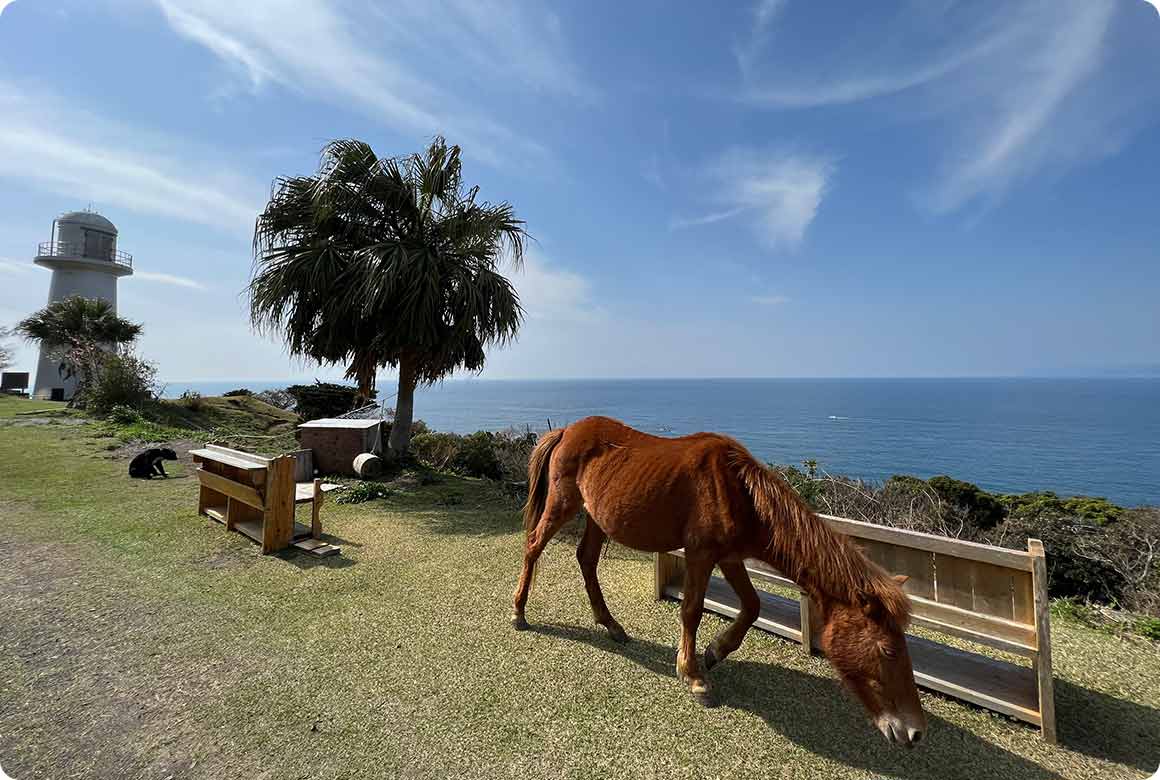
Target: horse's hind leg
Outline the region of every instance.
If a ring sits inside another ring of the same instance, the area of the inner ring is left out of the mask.
[[[689,555],[687,551],[684,591],[680,612],[682,624],[682,629],[676,665],[678,676],[687,683],[695,696],[704,697],[709,693],[709,686],[701,671],[696,650],[696,635],[703,612],[704,600],[714,562],[702,556]]]
[[[725,577],[739,598],[740,610],[734,621],[710,643],[704,653],[704,663],[707,671],[720,662],[739,647],[746,633],[758,617],[760,610],[760,599],[741,560],[728,561],[724,560],[717,563]]]
[[[626,642],[629,638],[621,626],[612,616],[605,601],[597,576],[597,567],[602,547],[607,535],[592,518],[588,517],[584,534],[577,548],[577,558],[583,575],[595,622],[605,627],[611,638],[619,642]]]
[[[574,482],[559,479],[551,486],[544,510],[535,526],[526,538],[523,566],[514,597],[512,624],[518,630],[525,630],[528,626],[525,617],[525,609],[537,560],[552,537],[570,520],[576,515],[581,506],[580,493]]]

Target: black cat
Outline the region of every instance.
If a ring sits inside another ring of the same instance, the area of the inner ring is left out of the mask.
[[[134,457],[129,466],[129,475],[134,478],[151,479],[155,476],[168,477],[161,462],[167,460],[177,460],[177,454],[173,449],[165,448],[153,448],[144,451]]]

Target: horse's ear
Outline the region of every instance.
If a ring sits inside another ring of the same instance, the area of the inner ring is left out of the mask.
[[[909,575],[894,575],[893,578],[896,583],[900,586],[904,585],[909,579]]]

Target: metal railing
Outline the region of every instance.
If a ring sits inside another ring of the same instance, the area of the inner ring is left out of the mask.
[[[86,252],[85,247],[77,243],[53,241],[39,243],[38,256],[43,257],[76,257],[88,259],[104,260],[132,268],[132,255],[126,252],[118,250],[111,250],[103,252]]]

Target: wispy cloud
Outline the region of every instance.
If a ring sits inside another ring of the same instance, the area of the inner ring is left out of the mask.
[[[187,156],[177,157],[178,140],[151,136],[145,131],[114,122],[74,106],[65,107],[48,93],[31,100],[16,89],[0,81],[0,176],[80,201],[120,206],[142,213],[170,217],[234,232],[250,230],[262,203],[263,187],[241,180],[224,165],[200,165]]]
[[[551,262],[535,249],[526,253],[523,271],[510,274],[529,320],[561,322],[595,322],[603,319],[605,315],[604,309],[593,300],[591,283],[586,277]]]
[[[38,270],[46,270],[41,267],[36,265],[29,261],[21,262],[14,261],[4,258],[0,258],[0,274],[10,274],[14,275],[19,274],[21,275],[33,273]]]
[[[937,212],[954,211],[979,198],[998,198],[1015,182],[1044,170],[1114,152],[1122,138],[1117,112],[1109,109],[1109,96],[1089,87],[1104,60],[1107,31],[1116,9],[1114,0],[1016,0],[996,7],[984,4],[951,3],[930,7],[907,4],[899,16],[876,11],[860,19],[851,44],[801,58],[796,50],[770,50],[759,66],[741,67],[743,100],[756,106],[778,109],[822,107],[890,97],[899,116],[930,124],[930,142],[943,148],[937,178],[921,186],[921,204]]]
[[[807,229],[815,218],[836,167],[832,159],[818,155],[737,148],[729,151],[708,169],[707,176],[713,183],[717,209],[701,215],[673,219],[669,226],[675,230],[711,224],[736,218],[747,220],[769,248],[793,247],[801,243]]]
[[[749,71],[768,43],[769,34],[775,20],[781,13],[789,0],[758,0],[752,11],[750,19],[750,27],[743,43],[736,47],[735,52],[739,65],[743,72]]]
[[[790,302],[790,298],[782,295],[760,295],[758,296],[751,296],[750,299],[754,303],[765,306],[776,306]]]
[[[337,0],[316,0],[306,3],[283,0],[156,0],[174,32],[204,47],[239,72],[255,90],[271,82],[332,102],[351,103],[396,129],[426,136],[442,131],[477,157],[494,163],[509,155],[545,155],[544,147],[490,118],[496,113],[479,93],[508,95],[529,91],[587,101],[597,92],[584,81],[569,57],[560,19],[537,4],[452,0],[442,3],[414,0],[370,4],[374,25],[366,24],[366,8],[355,9]]]
[[[1069,101],[1074,98],[1099,65],[1102,46],[1115,6],[1102,0],[1084,0],[1078,3],[1058,2],[1047,15],[1028,13],[1021,30],[1022,45],[1010,52],[1006,73],[972,74],[970,78],[977,90],[985,121],[969,123],[969,130],[953,142],[957,153],[943,166],[943,179],[930,188],[928,203],[935,211],[951,211],[981,195],[1000,195],[1015,181],[1053,163],[1068,162],[1084,154],[1079,147],[1086,147],[1097,154],[1107,148],[1103,142],[1112,134],[1092,125],[1090,112],[1103,113],[1099,105],[1087,105],[1078,124],[1066,116]],[[1095,137],[1086,137],[1095,128]]]
[[[202,291],[208,289],[204,284],[196,280],[186,277],[166,273],[154,272],[135,271],[132,278],[145,281],[175,286]]]

